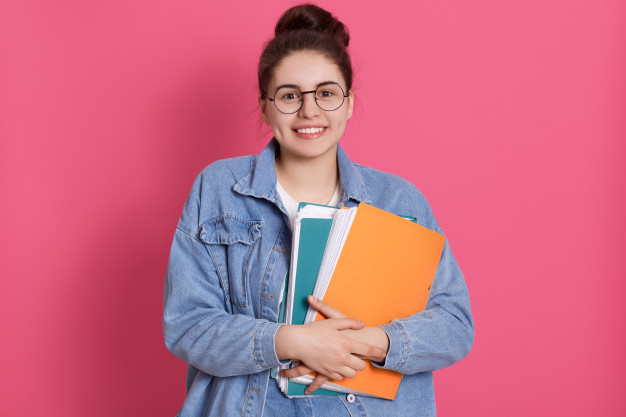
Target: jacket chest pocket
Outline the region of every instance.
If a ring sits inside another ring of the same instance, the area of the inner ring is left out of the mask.
[[[262,221],[247,219],[227,214],[223,214],[205,223],[200,226],[200,239],[206,244],[215,264],[221,284],[229,301],[235,306],[247,307],[248,275],[251,262],[257,242],[261,235]]]

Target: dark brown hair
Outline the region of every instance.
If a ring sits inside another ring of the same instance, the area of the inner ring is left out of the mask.
[[[321,53],[338,65],[343,76],[348,90],[352,89],[352,67],[350,57],[347,50],[350,38],[347,27],[327,11],[313,4],[302,4],[288,9],[277,22],[275,29],[275,37],[267,43],[261,55],[258,68],[258,76],[259,88],[262,98],[266,97],[268,85],[274,74],[274,70],[278,66],[282,59],[296,52],[306,50],[315,51]]]

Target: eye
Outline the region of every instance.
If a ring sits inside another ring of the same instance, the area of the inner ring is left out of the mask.
[[[276,99],[286,103],[295,102],[299,101],[301,98],[301,93],[297,89],[289,88],[281,88],[276,94]]]
[[[318,91],[318,97],[321,98],[330,98],[334,96],[335,94],[335,92],[331,90],[325,89],[323,90]]]

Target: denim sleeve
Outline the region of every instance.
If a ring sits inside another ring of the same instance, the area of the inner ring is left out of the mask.
[[[469,353],[474,340],[474,325],[470,310],[469,296],[462,273],[453,256],[447,240],[442,255],[426,307],[423,311],[402,319],[395,319],[390,323],[381,326],[388,336],[390,341],[389,350],[384,363],[374,365],[385,369],[389,369],[405,374],[409,374],[440,369],[459,361]]]
[[[219,278],[204,244],[179,228],[175,234],[169,261],[164,292],[164,306],[163,327],[166,346],[171,352],[182,360],[208,374],[222,377],[255,373],[280,365],[274,349],[274,336],[280,324],[240,314],[230,315],[226,310],[224,295],[219,283]]]
[[[197,178],[186,202],[172,243],[164,290],[164,304],[163,325],[165,344],[173,354],[194,367],[210,375],[223,377],[256,373],[270,368],[277,367],[280,363],[274,350],[274,336],[280,324],[242,314],[230,314],[230,303],[227,299],[221,282],[208,248],[199,238],[199,225],[202,189],[205,179],[202,174]]]

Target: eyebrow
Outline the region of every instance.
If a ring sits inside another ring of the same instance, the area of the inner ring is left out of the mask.
[[[296,88],[301,91],[303,90],[298,86],[294,84],[284,84],[276,87],[274,91],[278,91],[279,89],[288,87],[291,88]],[[313,91],[320,87],[321,86],[327,84],[336,84],[341,85],[337,82],[328,80],[330,81],[325,81],[320,83],[316,85],[314,90],[311,91]]]

